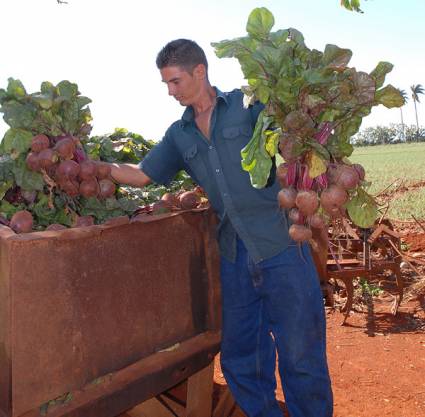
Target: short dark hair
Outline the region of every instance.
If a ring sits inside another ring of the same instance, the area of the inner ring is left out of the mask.
[[[200,64],[204,64],[207,71],[208,67],[206,56],[203,50],[198,44],[191,40],[185,39],[178,39],[170,42],[165,45],[158,54],[156,60],[156,64],[159,69],[169,66],[177,66],[182,68],[191,74],[195,66]]]

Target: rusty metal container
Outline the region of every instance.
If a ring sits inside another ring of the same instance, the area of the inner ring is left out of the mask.
[[[148,217],[139,222],[93,226],[84,228],[16,235],[4,226],[0,230],[0,417],[33,417],[42,415],[68,417],[111,417],[172,386],[209,364],[219,349],[220,332],[218,252],[214,235],[214,218],[209,210],[201,210]],[[67,393],[65,403],[46,408],[46,403]]]

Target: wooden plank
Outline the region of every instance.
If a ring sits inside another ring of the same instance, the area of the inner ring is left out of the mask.
[[[211,362],[210,365],[188,378],[187,404],[185,417],[211,417],[212,407],[213,380],[214,370],[214,362]]]
[[[351,259],[339,259],[336,261],[332,259],[331,259],[327,261],[327,265],[338,265],[336,264],[345,265],[356,265],[361,264],[361,261],[357,259],[349,258]]]
[[[220,396],[220,398],[213,412],[212,417],[229,417],[234,409],[236,405],[235,401],[227,385],[224,391]]]
[[[127,412],[130,417],[173,417],[173,413],[163,404],[155,397],[140,404],[131,410]],[[183,407],[163,397],[160,398],[172,409],[174,413],[182,417],[183,417],[185,412]]]

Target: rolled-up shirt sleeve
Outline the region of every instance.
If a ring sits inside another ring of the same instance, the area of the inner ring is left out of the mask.
[[[184,168],[183,160],[174,143],[169,129],[162,140],[152,148],[150,152],[146,156],[139,164],[139,167],[153,182],[164,185],[168,185],[178,172]]]

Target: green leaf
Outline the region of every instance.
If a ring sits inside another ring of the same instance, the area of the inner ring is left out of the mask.
[[[53,99],[51,95],[47,94],[33,94],[31,97],[34,102],[43,109],[47,110],[51,108],[53,104]]]
[[[363,228],[367,228],[372,227],[379,214],[376,203],[372,196],[371,196],[361,188],[359,186],[355,195],[347,202],[345,206],[352,221],[358,226]]]
[[[279,30],[275,32],[271,32],[269,37],[273,44],[277,47],[279,47],[287,42],[289,34],[290,33],[288,29],[284,30]]]
[[[67,100],[70,100],[78,95],[78,88],[77,84],[72,83],[67,80],[66,80],[59,82],[56,88],[58,96],[63,98]]]
[[[362,118],[360,117],[352,117],[347,120],[339,125],[335,130],[335,134],[341,142],[349,142],[351,137],[357,133],[360,127],[362,122]]]
[[[316,140],[312,139],[308,139],[307,142],[308,145],[312,148],[325,160],[330,160],[330,154],[326,147],[317,142]]]
[[[376,92],[375,99],[378,103],[383,104],[386,108],[402,107],[404,104],[404,100],[399,90],[391,85],[387,85],[387,86],[377,91]]]
[[[117,200],[119,205],[121,209],[125,211],[126,213],[131,214],[135,211],[138,207],[139,206],[137,201],[128,199],[129,198],[118,198]]]
[[[392,71],[393,67],[392,63],[380,61],[382,62],[379,62],[375,69],[370,73],[370,76],[374,79],[376,84],[376,88],[378,88],[382,87],[385,81],[386,74]]]
[[[264,109],[260,114],[257,121],[252,138],[248,144],[241,150],[242,161],[241,162],[242,167],[245,171],[249,172],[251,183],[255,188],[263,188],[267,183],[272,165],[272,159],[266,149],[266,136],[265,132],[272,122],[272,118],[265,116]]]
[[[320,117],[319,121],[322,122],[323,122],[327,121],[332,122],[337,119],[340,114],[340,111],[336,109],[328,108]]]
[[[0,214],[10,220],[10,219],[15,213],[23,208],[23,206],[21,205],[16,205],[18,206],[13,205],[7,201],[5,200],[1,200],[0,203]]]
[[[267,74],[277,74],[282,66],[285,56],[284,52],[276,48],[267,46],[263,46],[263,47],[256,50],[248,59],[256,61],[265,69]],[[264,73],[264,71],[261,72]]]
[[[9,154],[13,154],[16,159],[21,153],[26,153],[31,147],[31,142],[33,136],[31,132],[22,129],[18,129],[10,128],[6,133],[3,138],[2,147],[4,151]]]
[[[322,59],[322,64],[333,69],[343,69],[346,67],[352,56],[352,51],[348,49],[342,49],[335,45],[327,44]]]
[[[2,104],[7,100],[8,96],[8,95],[5,89],[0,89],[0,104]]]
[[[9,126],[13,128],[31,130],[33,122],[37,114],[37,109],[33,104],[29,103],[21,104],[19,101],[11,100],[3,103],[1,110],[4,114],[3,119]]]
[[[304,37],[301,32],[294,28],[289,28],[289,36],[292,42],[296,44],[298,46],[304,46]]]
[[[337,135],[331,135],[328,139],[326,146],[327,149],[332,156],[337,159],[343,158],[345,156],[350,156],[352,153],[354,149],[352,145],[349,142],[341,141]]]
[[[78,106],[80,109],[84,107],[93,101],[87,97],[83,96],[78,96],[77,99]]]
[[[250,36],[259,39],[267,39],[271,29],[274,24],[274,19],[273,14],[266,8],[263,7],[255,9],[250,13],[247,24],[246,29]]]
[[[53,98],[56,90],[54,86],[51,82],[45,81],[43,82],[42,83],[40,89],[41,93],[47,95]]]
[[[34,190],[43,190],[44,186],[44,181],[42,176],[40,173],[31,171],[27,168],[24,156],[22,154],[15,162],[13,167],[13,171],[15,178],[16,184],[22,188],[22,189],[31,191]]]
[[[260,101],[264,104],[267,104],[268,101],[270,96],[271,92],[270,88],[264,85],[261,84],[256,88],[255,93],[259,101]]]
[[[220,42],[216,43],[210,43],[215,49],[216,56],[220,58],[229,57],[237,57],[249,54],[254,52],[258,44],[256,40],[245,37],[241,37],[231,40],[224,40]]]
[[[7,91],[8,95],[18,99],[25,97],[27,93],[21,81],[20,80],[16,80],[12,78],[8,78],[8,84]]]
[[[10,155],[1,155],[0,158],[0,182],[5,182],[14,178],[13,175],[13,168],[15,164],[14,160],[12,159]]]
[[[0,181],[0,200],[3,199],[3,198],[8,190],[13,187],[13,181],[11,180],[6,181],[2,180],[4,181]]]
[[[353,80],[355,89],[354,94],[359,104],[365,105],[366,104],[372,104],[375,96],[376,83],[373,77],[371,77],[368,73],[358,71],[353,77]]]
[[[272,157],[276,156],[275,155],[278,151],[278,147],[280,136],[282,132],[280,128],[279,129],[271,130],[267,130],[264,132],[265,138],[265,148],[268,154]]]
[[[72,222],[72,218],[65,208],[53,206],[54,207],[50,207],[49,196],[40,192],[38,195],[38,201],[33,205],[32,211],[36,218],[38,224],[45,227],[51,224],[56,223],[68,226],[71,226]]]
[[[313,179],[327,171],[327,166],[325,161],[320,154],[312,150],[307,153],[306,157],[306,161],[308,168],[308,172],[309,176]]]

